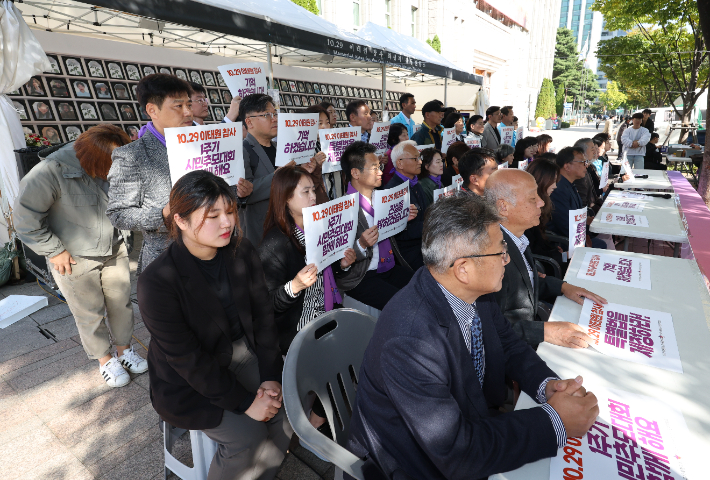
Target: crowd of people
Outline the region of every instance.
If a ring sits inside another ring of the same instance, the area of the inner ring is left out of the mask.
[[[282,361],[298,331],[318,316],[341,306],[346,295],[382,312],[359,374],[348,448],[386,478],[482,478],[555,454],[568,438],[583,435],[599,413],[595,396],[583,388],[581,378],[561,380],[534,352],[542,341],[570,348],[585,348],[591,340],[575,323],[541,321],[537,307],[562,295],[581,304],[586,297],[605,304],[604,298],[538,270],[533,254],[551,257],[564,267],[567,245],[553,242],[551,233],[566,236],[569,210],[587,208],[590,224],[607,188],[597,188],[612,136],[604,132],[553,153],[549,135],[523,137],[511,107],[493,107],[468,119],[434,99],[421,107],[424,120],[418,131],[412,117],[418,106],[412,93],[400,97],[402,111],[392,119],[385,155],[367,142],[375,119],[366,102],[353,100],[345,109],[350,125],[362,129],[362,136],[342,153],[340,172],[321,173],[326,156],[319,148],[307,164],[276,167],[278,112],[272,98],[262,93],[235,99],[223,122],[242,121],[245,176],[234,187],[207,171],[192,171],[171,184],[164,129],[203,123],[207,115],[205,89],[170,75],[153,73],[139,81],[136,97],[151,119],[133,143],[118,127],[103,124],[86,130],[76,141],[42,151],[44,161],[23,178],[14,211],[18,235],[29,248],[49,258],[54,276],[74,316],[86,355],[99,361],[100,372],[109,386],[120,387],[130,382],[130,373],[149,371],[152,404],[163,420],[176,427],[202,431],[220,445],[210,467],[209,478],[274,478],[293,433],[283,409],[281,383]],[[359,204],[356,239],[341,259],[319,272],[314,264],[306,264],[303,209],[357,192]],[[373,191],[408,184],[411,202],[406,230],[381,240],[374,218]],[[152,338],[146,360],[129,346],[134,324],[128,258],[134,231],[143,238],[138,264],[137,305]],[[543,408],[505,413],[520,389],[538,401]],[[320,129],[335,128],[334,106],[326,103],[307,109],[318,114]],[[324,408],[317,399],[309,410],[311,424],[328,435]],[[434,201],[433,190],[451,185],[456,174],[464,181],[458,194]],[[650,141],[644,132],[627,135],[629,152]],[[457,140],[442,153],[443,128],[456,128]],[[500,126],[515,127],[512,144],[502,143]],[[587,232],[587,246],[614,247]]]

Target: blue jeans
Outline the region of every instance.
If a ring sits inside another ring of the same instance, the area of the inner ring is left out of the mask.
[[[640,155],[628,155],[627,158],[632,169],[644,169],[644,156]]]

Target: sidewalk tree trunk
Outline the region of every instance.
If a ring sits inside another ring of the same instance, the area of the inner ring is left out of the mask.
[[[708,147],[708,141],[707,128],[708,124],[706,119],[706,129],[705,144],[706,146],[703,159],[698,188],[698,192],[701,196],[708,207],[710,207],[710,150]],[[697,6],[699,14],[699,21],[703,35],[705,45],[710,45],[710,0],[697,0]],[[710,112],[710,95],[708,95],[707,106],[706,112]]]

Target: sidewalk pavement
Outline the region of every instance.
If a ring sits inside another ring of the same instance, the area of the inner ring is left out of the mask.
[[[148,374],[134,375],[129,385],[115,389],[109,388],[100,375],[97,361],[88,359],[81,345],[74,319],[66,305],[34,283],[0,287],[0,299],[13,295],[39,295],[48,297],[48,306],[0,331],[0,470],[5,478],[16,480],[48,480],[121,479],[156,480],[163,478],[163,442],[157,413],[153,409],[149,398]],[[333,478],[335,468],[293,442],[277,476],[281,480],[313,480]],[[136,321],[132,343],[139,354],[145,358],[151,338],[141,319],[138,305],[133,303]],[[173,453],[182,461],[192,467],[189,434],[185,434],[176,444]],[[131,255],[132,299],[136,298],[136,271],[138,254],[136,249]],[[142,240],[138,233],[135,245],[140,245]]]

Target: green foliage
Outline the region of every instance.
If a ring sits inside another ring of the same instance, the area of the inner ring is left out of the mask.
[[[570,128],[570,123],[566,122],[561,122],[561,129],[568,128]]]
[[[599,94],[599,90],[595,75],[591,69],[584,67],[584,62],[579,59],[579,52],[571,30],[560,27],[557,31],[555,53],[553,64],[553,76],[552,81],[556,89],[563,87],[568,101],[574,101],[580,105],[593,102]]]
[[[612,111],[616,110],[619,107],[627,100],[627,96],[624,93],[620,92],[616,83],[616,82],[610,80],[607,84],[607,90],[598,97],[601,103],[607,110]]]
[[[535,114],[535,118],[542,117],[549,120],[555,113],[555,93],[553,84],[550,79],[543,79],[539,95],[538,96]]]
[[[427,39],[426,42],[428,44],[436,51],[441,54],[441,43],[439,38],[438,35],[434,35],[433,39]]]
[[[557,116],[560,117],[564,114],[564,103],[566,102],[564,86],[561,82],[557,88],[555,99],[555,103]]]
[[[290,0],[294,3],[315,14],[315,15],[319,15],[319,9],[318,9],[316,0]]]

